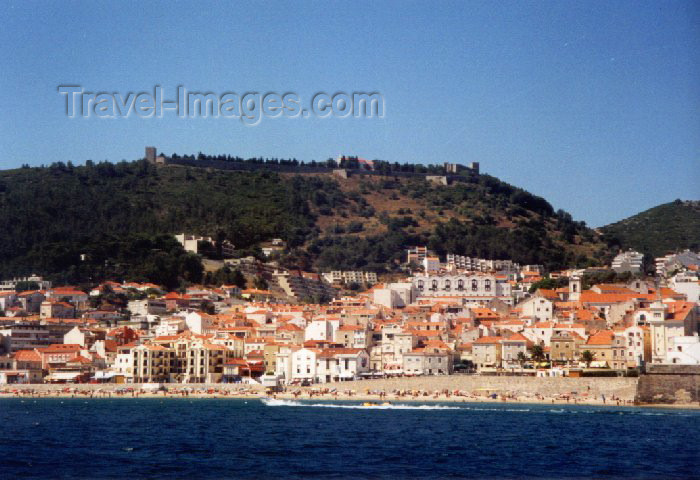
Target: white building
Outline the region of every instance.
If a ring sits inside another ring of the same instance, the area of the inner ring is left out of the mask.
[[[513,304],[511,285],[505,281],[499,281],[493,274],[465,274],[463,275],[448,275],[442,276],[422,275],[413,277],[412,282],[417,291],[419,297],[462,297],[467,300],[483,304],[493,299],[498,299],[509,305]]]
[[[332,271],[323,274],[324,279],[331,284],[352,284],[350,283],[373,285],[378,282],[378,278],[376,272],[352,271]]]
[[[432,256],[426,256],[423,260],[422,264],[425,274],[430,274],[437,273],[440,268],[440,261],[438,257]]]
[[[493,260],[478,258],[473,258],[466,256],[462,256],[448,253],[446,259],[446,263],[448,267],[454,267],[455,269],[472,271],[491,272],[517,272],[520,268],[518,264],[511,261],[513,260]]]
[[[673,337],[668,347],[666,358],[666,363],[671,364],[696,365],[700,365],[700,337],[695,335],[691,336],[683,336]]]
[[[317,349],[302,348],[291,353],[291,375],[290,380],[294,380],[296,379],[313,381],[316,377],[317,374],[316,369],[317,364],[316,359],[321,350]]]
[[[682,272],[675,275],[670,282],[670,287],[677,292],[686,295],[687,301],[692,302],[700,302],[700,279],[694,274],[687,272]]]
[[[0,281],[0,291],[16,291],[16,285],[21,282],[29,282],[36,283],[40,290],[47,290],[51,288],[51,282],[44,280],[42,276],[32,275],[27,277],[18,277],[11,280],[6,280]]]
[[[187,328],[191,331],[196,334],[206,334],[210,332],[213,327],[213,320],[211,316],[202,312],[189,312],[185,317],[185,321]]]
[[[86,347],[86,335],[77,325],[70,330],[63,336],[63,344],[76,344],[82,347]]]
[[[216,241],[211,237],[200,236],[183,233],[181,234],[176,234],[175,237],[185,250],[199,255],[199,242],[207,242],[214,246]],[[228,240],[224,240],[221,245],[222,249],[222,255],[226,257],[232,257],[235,253],[235,247]]]
[[[141,316],[145,316],[149,314],[157,315],[161,315],[167,312],[166,299],[160,299],[148,298],[141,300],[132,300],[128,302],[128,309],[132,315]]]
[[[163,319],[156,325],[154,327],[154,336],[158,337],[169,336],[173,336],[185,330],[186,323],[184,318],[179,317],[170,317],[172,318]]]
[[[335,337],[335,333],[339,327],[340,323],[340,320],[319,319],[315,319],[308,323],[305,329],[304,336],[305,341],[309,341],[311,340],[332,342]]]
[[[688,302],[679,302],[663,303],[657,300],[647,309],[649,313],[648,323],[650,327],[651,337],[651,345],[652,363],[665,363],[668,350],[673,347],[675,340],[672,338],[677,337],[691,336],[697,333],[697,328],[696,311],[698,307]]]
[[[369,356],[365,350],[352,348],[334,348],[332,349],[323,349],[317,356],[316,374],[314,380],[316,383],[323,383],[344,380],[352,380],[358,378],[359,374],[369,370]]]
[[[518,305],[521,309],[521,317],[528,317],[535,322],[551,321],[554,317],[554,305],[552,301],[540,296],[534,296],[525,300]]]
[[[611,266],[614,271],[618,273],[626,272],[637,273],[642,272],[643,262],[643,254],[639,252],[631,250],[626,251],[628,252],[623,252],[617,255],[614,259]]]
[[[700,253],[696,253],[689,250],[686,250],[682,252],[661,257],[655,259],[657,275],[665,276],[676,270],[681,270],[693,265],[700,265]]]
[[[390,308],[401,308],[411,304],[415,301],[418,293],[413,283],[404,282],[406,283],[395,283],[386,285],[385,288],[379,289],[375,289],[373,292],[373,299],[375,304],[384,306]]]
[[[640,366],[642,362],[646,362],[650,360],[651,349],[648,326],[641,326],[636,324],[626,328],[620,335],[624,335],[625,341],[625,351],[627,366],[632,367]]]

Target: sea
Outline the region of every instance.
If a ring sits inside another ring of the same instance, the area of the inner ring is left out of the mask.
[[[0,400],[0,477],[6,479],[23,478],[243,478],[247,479],[286,478],[376,479],[523,478],[700,478],[698,443],[700,436],[700,410],[485,403],[401,403],[364,407],[358,402],[173,398],[47,399],[13,398]]]

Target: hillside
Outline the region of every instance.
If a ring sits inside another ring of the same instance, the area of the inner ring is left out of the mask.
[[[434,185],[421,178],[357,175],[344,180],[325,173],[300,175],[265,171],[241,172],[179,166],[156,166],[144,161],[114,163],[87,163],[84,167],[60,163],[49,166],[0,171],[0,277],[32,273],[45,274],[64,281],[85,282],[114,277],[158,280],[156,271],[168,270],[167,283],[172,285],[178,278],[196,281],[201,277],[201,265],[181,250],[167,235],[180,232],[197,233],[230,239],[243,254],[256,253],[260,243],[279,236],[287,242],[291,252],[280,259],[283,265],[309,269],[370,269],[380,271],[395,271],[408,245],[427,244],[441,255],[447,252],[493,258],[511,258],[523,264],[541,263],[552,269],[570,264],[589,265],[606,255],[604,246],[592,231],[563,211],[555,212],[545,200],[486,175],[474,176],[448,186]]]
[[[671,203],[663,204],[602,228],[608,243],[613,247],[632,248],[644,253],[657,257],[682,249],[689,248],[695,250],[700,249],[700,201],[685,201],[677,200]]]

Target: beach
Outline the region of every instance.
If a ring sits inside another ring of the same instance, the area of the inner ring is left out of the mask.
[[[644,405],[635,402],[636,379],[626,378],[548,378],[514,377],[451,376],[447,377],[404,377],[321,384],[306,387],[288,386],[277,392],[266,391],[261,385],[223,384],[162,384],[165,389],[159,390],[150,385],[132,384],[60,384],[8,385],[0,389],[0,398],[24,397],[39,398],[231,398],[255,399],[272,397],[277,399],[302,400],[397,402],[478,402],[622,406],[657,406],[684,408],[699,408],[698,404],[683,403]]]

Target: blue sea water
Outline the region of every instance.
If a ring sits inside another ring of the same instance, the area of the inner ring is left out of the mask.
[[[697,449],[700,429],[700,412],[689,410],[511,404],[406,404],[389,407],[357,408],[358,402],[274,401],[269,406],[259,400],[223,399],[36,399],[0,399],[0,477],[5,478],[335,478],[565,478],[698,478],[700,473]]]

